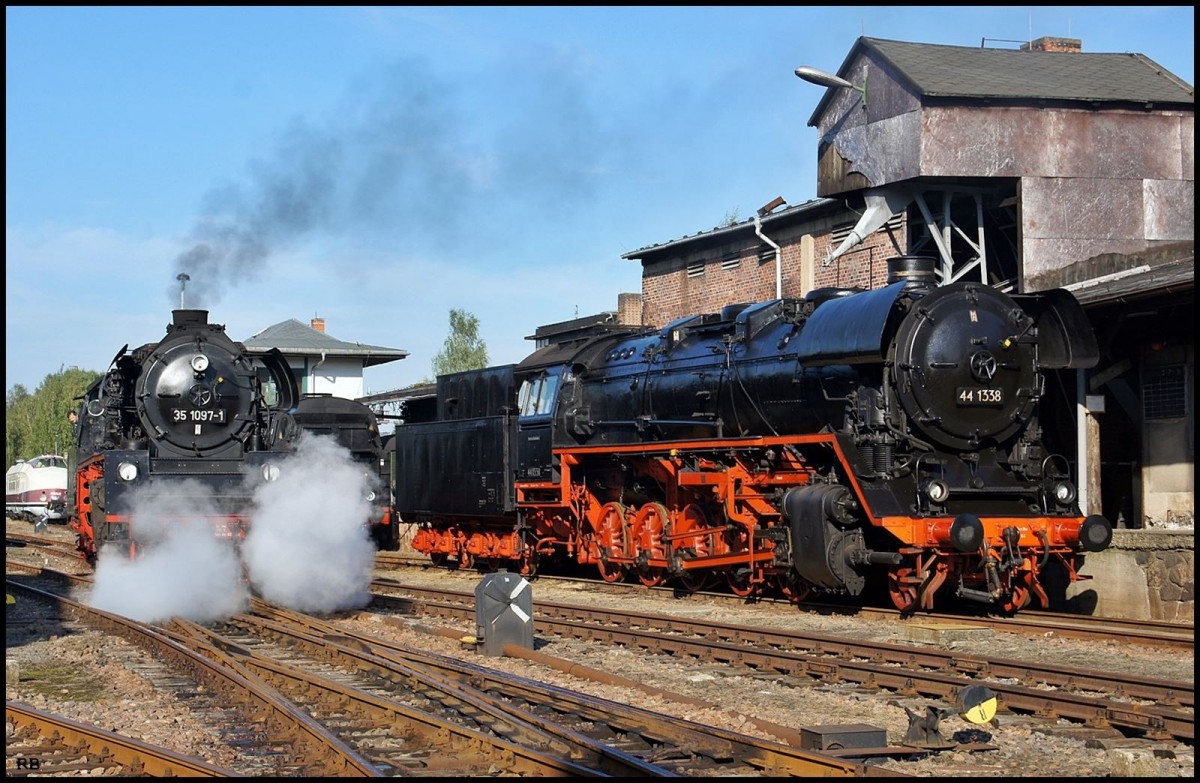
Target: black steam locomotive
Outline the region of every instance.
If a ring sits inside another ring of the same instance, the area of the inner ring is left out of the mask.
[[[485,568],[507,566],[529,575],[548,559],[591,565],[609,582],[634,577],[650,587],[669,581],[692,591],[721,578],[740,596],[775,588],[798,602],[814,591],[859,596],[874,579],[901,610],[933,609],[936,594],[948,594],[1014,611],[1031,603],[1049,605],[1042,574],[1052,566],[1076,581],[1083,554],[1107,548],[1113,528],[1103,517],[1080,515],[1068,458],[1052,449],[1040,413],[1059,371],[1092,366],[1099,359],[1093,333],[1077,301],[1065,290],[1014,296],[973,282],[936,286],[931,259],[904,257],[891,260],[889,284],[877,290],[821,289],[805,297],[726,307],[721,313],[680,319],[657,331],[618,328],[542,348],[518,364],[439,377],[435,403],[412,406],[395,432],[395,510],[405,522],[419,522],[413,545],[437,562]]]
[[[70,523],[77,533],[77,548],[92,561],[104,547],[135,555],[139,546],[130,524],[136,501],[146,488],[172,499],[173,508],[199,510],[212,523],[215,535],[236,539],[246,536],[253,483],[277,479],[285,458],[293,452],[303,431],[330,435],[347,448],[372,479],[378,478],[382,447],[375,414],[361,403],[318,395],[300,397],[296,381],[280,351],[273,350],[261,359],[266,371],[257,369],[241,344],[228,338],[222,325],[209,323],[205,310],[178,309],[163,339],[129,352],[127,345],[117,353],[108,372],[89,388],[82,399],[69,489]],[[399,545],[387,490],[374,483],[369,531],[378,549],[396,549]]]

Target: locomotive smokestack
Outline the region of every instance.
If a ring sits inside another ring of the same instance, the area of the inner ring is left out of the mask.
[[[207,325],[207,319],[208,311],[197,309],[182,309],[172,310],[173,318],[173,327],[178,328],[199,327]]]
[[[180,302],[179,309],[182,310],[185,308],[185,296],[184,294],[187,282],[191,277],[186,273],[181,272],[181,273],[177,275],[177,279],[180,283]]]
[[[899,282],[906,282],[906,288],[914,288],[918,287],[931,288],[936,287],[936,279],[934,271],[935,260],[931,257],[925,256],[897,256],[888,260],[888,284]]]

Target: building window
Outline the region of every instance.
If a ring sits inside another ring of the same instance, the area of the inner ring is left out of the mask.
[[[1172,365],[1147,370],[1143,387],[1143,402],[1144,416],[1146,420],[1157,419],[1182,418],[1186,416],[1186,367],[1182,365]]]
[[[706,265],[704,261],[700,261],[698,262],[693,262],[688,264],[687,269],[687,276],[688,278],[703,276],[705,273],[705,269]]]

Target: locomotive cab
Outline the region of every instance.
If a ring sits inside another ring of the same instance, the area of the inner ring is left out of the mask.
[[[525,378],[518,393],[517,444],[517,480],[537,482],[558,480],[552,464],[552,426],[555,413],[560,378],[564,371],[562,366],[552,366],[539,371]]]

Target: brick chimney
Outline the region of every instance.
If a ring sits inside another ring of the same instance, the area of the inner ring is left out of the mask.
[[[618,309],[617,320],[620,325],[642,325],[642,295],[634,293],[619,293],[618,298]]]
[[[1021,45],[1021,51],[1056,52],[1080,53],[1082,49],[1082,43],[1081,39],[1057,37],[1043,37]]]
[[[317,317],[313,317],[310,324],[312,329],[319,332],[324,333],[325,331],[325,319]]]

